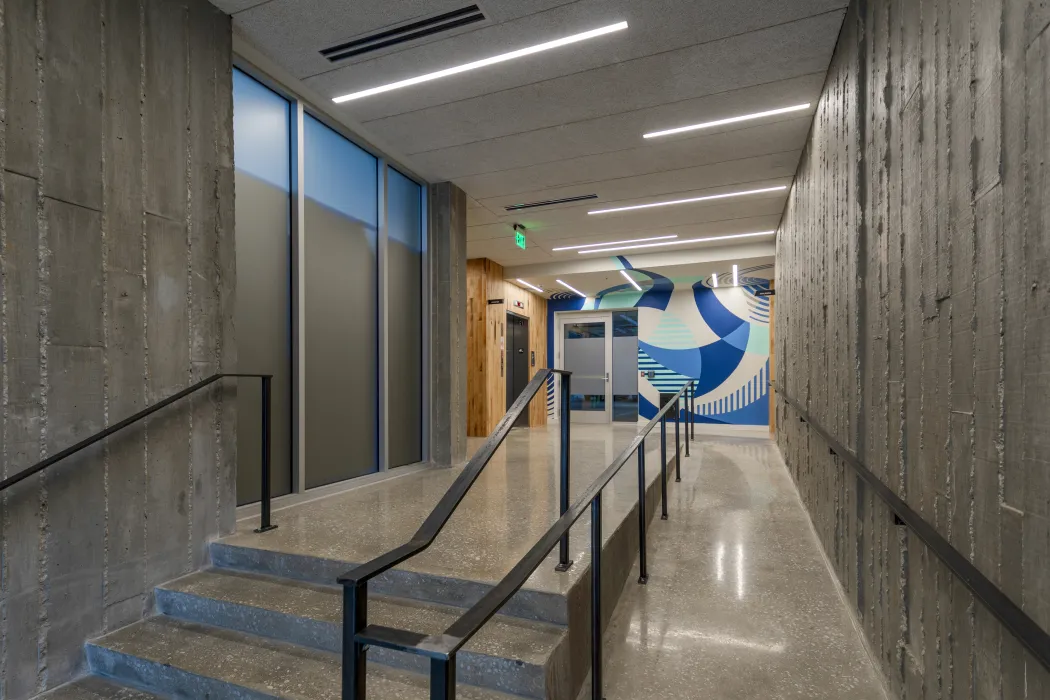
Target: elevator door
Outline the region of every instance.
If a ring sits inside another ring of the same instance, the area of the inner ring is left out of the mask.
[[[507,395],[506,400],[508,409],[521,392],[525,389],[530,379],[529,356],[529,331],[527,319],[508,313],[507,318],[507,354],[506,363]],[[525,409],[515,423],[515,427],[529,427],[529,412]]]

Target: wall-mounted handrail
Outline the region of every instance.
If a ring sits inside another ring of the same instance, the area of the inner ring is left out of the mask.
[[[0,481],[0,492],[17,483],[96,443],[183,398],[223,378],[259,378],[262,382],[262,493],[261,507],[262,517],[259,532],[271,530],[276,527],[271,524],[270,497],[270,454],[272,374],[230,373],[216,373],[150,406],[19,472]]]
[[[576,500],[520,560],[507,575],[441,634],[427,635],[381,626],[362,627],[358,633],[348,632],[348,620],[344,622],[343,655],[344,673],[343,700],[364,700],[364,646],[373,645],[425,656],[431,659],[431,700],[452,700],[455,696],[456,653],[498,612],[523,585],[589,507],[591,512],[591,637],[592,699],[600,700],[602,685],[601,660],[601,564],[602,530],[601,496],[603,490],[634,453],[638,453],[640,547],[640,585],[648,582],[645,555],[645,479],[644,440],[657,424],[661,425],[662,454],[666,454],[666,421],[669,412],[674,408],[677,434],[679,421],[684,412],[679,407],[681,400],[686,399],[689,417],[695,420],[691,379],[675,394],[637,434],[631,442],[603,472]],[[347,585],[344,599],[348,605],[359,605],[362,597]],[[665,457],[661,465],[662,497],[666,517],[666,499],[667,467]],[[675,441],[676,468],[680,477],[680,445]],[[355,668],[354,683],[348,685],[347,666]],[[565,411],[561,420],[569,419]]]
[[[955,548],[928,522],[860,461],[849,449],[842,445],[818,424],[813,421],[803,406],[779,388],[776,394],[797,412],[801,420],[823,439],[832,453],[852,468],[888,506],[899,522],[911,530],[983,604],[992,614],[1046,669],[1050,671],[1050,635],[1044,630],[960,552]]]

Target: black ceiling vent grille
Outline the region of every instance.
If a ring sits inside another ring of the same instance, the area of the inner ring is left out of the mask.
[[[477,5],[471,5],[460,9],[398,27],[359,38],[320,50],[321,54],[330,61],[334,62],[408,42],[485,20],[485,16]]]
[[[554,200],[547,200],[513,205],[505,207],[505,210],[509,212],[568,203],[595,199],[599,198],[597,194],[584,195]]]

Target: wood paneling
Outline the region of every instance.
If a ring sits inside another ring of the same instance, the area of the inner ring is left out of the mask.
[[[536,354],[535,366],[529,366],[532,372],[547,365],[547,303],[545,298],[503,280],[503,267],[486,258],[467,261],[468,306],[467,311],[468,366],[467,371],[467,430],[469,436],[482,437],[490,434],[506,410],[506,312],[511,311],[529,319],[529,351]],[[529,422],[530,427],[545,425],[547,420],[545,389],[530,403]],[[521,301],[525,308],[514,308],[513,301]],[[497,304],[487,303],[495,298],[503,301]]]

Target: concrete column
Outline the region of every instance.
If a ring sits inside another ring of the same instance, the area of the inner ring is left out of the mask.
[[[429,190],[430,326],[430,460],[436,464],[451,465],[463,461],[466,456],[466,216],[466,194],[452,183],[445,182],[432,185]]]

